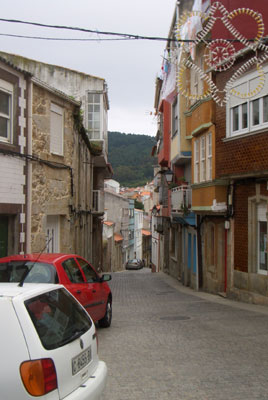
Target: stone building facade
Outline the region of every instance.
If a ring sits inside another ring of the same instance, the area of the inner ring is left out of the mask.
[[[70,253],[77,253],[90,260],[89,238],[91,230],[90,208],[91,204],[90,191],[85,189],[90,186],[90,177],[87,166],[91,159],[90,146],[87,137],[82,135],[76,122],[75,116],[79,114],[80,104],[61,93],[38,82],[34,81],[33,86],[32,117],[32,153],[33,157],[31,179],[32,194],[31,205],[31,222],[32,226],[31,245],[32,252],[40,252],[44,251]]]

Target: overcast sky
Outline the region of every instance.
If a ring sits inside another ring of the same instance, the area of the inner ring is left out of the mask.
[[[161,68],[162,56],[167,42],[142,40],[124,41],[71,42],[49,41],[17,38],[0,36],[0,50],[21,55],[26,57],[53,64],[59,65],[104,78],[108,85],[110,108],[108,130],[115,131],[156,136],[156,124],[152,115],[154,99],[155,80]],[[167,37],[175,7],[176,0],[45,0],[9,0],[2,1],[0,18],[21,20],[53,25],[62,25],[96,30],[157,37]],[[71,38],[97,38],[92,34],[64,30],[48,29],[0,21],[0,34],[11,34],[37,36]],[[108,38],[99,34],[99,38]]]

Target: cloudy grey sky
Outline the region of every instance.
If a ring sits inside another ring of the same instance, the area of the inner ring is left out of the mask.
[[[49,41],[17,38],[0,36],[0,50],[21,55],[26,57],[53,64],[59,65],[104,78],[108,85],[110,106],[108,130],[128,133],[143,134],[154,136],[156,132],[156,125],[154,119],[150,114],[153,109],[155,80],[161,68],[162,56],[166,43],[159,41],[140,40],[126,41],[109,41],[75,42]],[[126,33],[145,36],[162,37],[167,37],[175,7],[176,0],[45,0],[10,0],[2,2],[0,18],[9,19],[16,19],[52,25],[62,25],[104,31]],[[0,34],[7,34],[70,38],[96,38],[96,35],[64,30],[48,29],[0,21]],[[108,38],[99,34],[99,38]]]

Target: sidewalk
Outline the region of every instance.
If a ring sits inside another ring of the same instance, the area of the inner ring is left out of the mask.
[[[226,298],[219,295],[209,293],[201,291],[197,291],[189,287],[184,286],[181,282],[169,275],[163,272],[158,272],[158,273],[162,280],[175,289],[181,292],[186,294],[190,294],[196,296],[205,300],[220,304],[224,304],[232,307],[241,309],[260,313],[268,315],[268,307],[266,306],[242,302]]]

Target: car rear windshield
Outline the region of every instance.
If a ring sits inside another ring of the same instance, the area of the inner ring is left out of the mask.
[[[82,307],[64,288],[47,292],[25,301],[25,305],[30,316],[44,348],[48,350],[55,349],[73,341],[82,335],[91,328],[92,322],[85,310]]]
[[[25,277],[24,283],[58,283],[58,278],[56,270],[54,266],[50,264],[38,262],[21,260],[22,261],[11,261],[3,263],[0,263],[0,282],[19,282]]]

